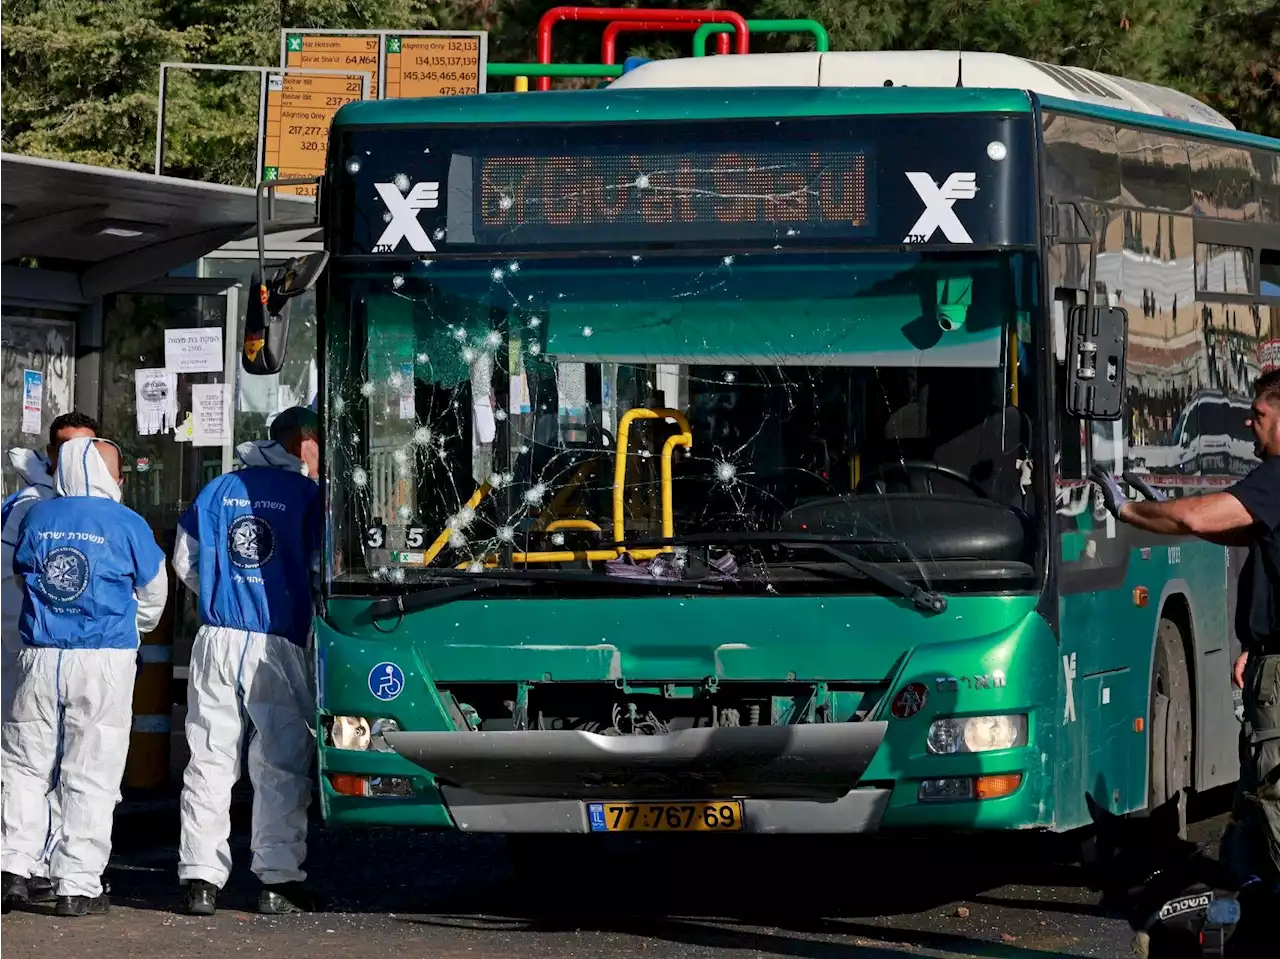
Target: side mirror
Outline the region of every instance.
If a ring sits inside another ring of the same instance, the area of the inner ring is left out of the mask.
[[[1127,333],[1127,311],[1117,307],[1095,307],[1091,314],[1084,306],[1074,306],[1068,312],[1067,380],[1065,404],[1067,412],[1082,419],[1110,421],[1120,420],[1123,411]]]
[[[268,375],[280,372],[284,362],[288,335],[290,299],[315,287],[330,257],[326,251],[291,259],[264,281],[259,271],[253,274],[247,310],[242,353],[242,368],[249,374]]]

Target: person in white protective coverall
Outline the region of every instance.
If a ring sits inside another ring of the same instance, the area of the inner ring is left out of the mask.
[[[96,436],[98,428],[96,421],[84,414],[75,411],[58,416],[51,424],[46,451],[16,448],[7,451],[10,464],[23,482],[23,487],[5,499],[0,508],[0,638],[3,658],[0,662],[0,722],[8,715],[17,685],[18,670],[17,657],[23,645],[18,628],[23,596],[22,582],[13,575],[13,557],[22,523],[31,507],[54,496],[53,465],[62,444],[77,437]],[[28,883],[28,894],[30,902],[48,902],[55,898],[54,888],[48,879],[48,847],[44,856],[34,865]],[[56,790],[49,792],[49,834],[56,832],[60,818]]]
[[[28,901],[27,881],[49,845],[49,877],[56,885],[56,913],[61,916],[101,915],[110,907],[100,881],[110,853],[114,807],[118,804],[132,726],[132,699],[140,634],[156,628],[169,595],[164,556],[145,520],[121,503],[120,453],[114,444],[100,439],[78,438],[61,445],[54,477],[56,497],[32,506],[24,520],[12,563],[26,587],[19,626],[23,647],[17,658],[18,685],[3,724],[2,769],[5,785],[0,813],[4,904]],[[50,836],[47,794],[56,789],[62,816],[56,831]]]
[[[238,777],[246,715],[252,730],[247,766],[254,793],[251,831],[252,871],[261,883],[258,911],[269,914],[316,910],[319,904],[305,884],[304,862],[311,788],[310,771],[314,750],[315,697],[312,663],[313,575],[318,568],[321,528],[316,415],[304,407],[292,407],[273,420],[270,440],[241,444],[236,451],[245,467],[211,481],[179,522],[172,565],[179,578],[197,595],[202,625],[194,641],[190,663],[186,733],[191,754],[182,790],[179,871],[188,914],[211,915],[232,867],[229,845],[231,790]]]

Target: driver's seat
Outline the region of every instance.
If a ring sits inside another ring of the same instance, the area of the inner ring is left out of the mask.
[[[1015,407],[1007,406],[992,411],[978,423],[939,443],[933,453],[933,460],[941,466],[948,467],[966,475],[994,501],[1008,506],[1021,505],[1020,473],[1017,464],[1023,444],[1021,415]]]

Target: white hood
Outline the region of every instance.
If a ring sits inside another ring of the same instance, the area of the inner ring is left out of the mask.
[[[28,486],[46,487],[52,490],[53,486],[53,478],[49,471],[50,462],[43,452],[21,448],[12,448],[7,452],[10,464]]]
[[[85,496],[111,499],[119,503],[122,497],[120,486],[110,474],[92,438],[83,437],[68,441],[60,449],[58,463],[54,478],[56,490],[59,496]]]
[[[272,440],[242,442],[237,448],[237,456],[246,467],[275,467],[306,475],[307,471],[305,463],[299,458],[289,453],[280,443]]]

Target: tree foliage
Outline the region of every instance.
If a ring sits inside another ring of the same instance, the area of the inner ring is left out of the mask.
[[[489,30],[491,61],[535,60],[537,21],[553,0],[113,0],[12,0],[6,6],[2,58],[3,147],[8,151],[130,169],[149,169],[153,161],[159,62],[164,61],[278,65],[281,27]],[[833,49],[955,49],[996,51],[1089,68],[1182,89],[1220,109],[1243,129],[1280,136],[1280,3],[1275,0],[982,0],[757,0],[647,1],[647,7],[733,9],[750,19],[815,18],[829,30]],[[255,75],[173,71],[167,95],[165,172],[228,183],[251,184],[257,117],[258,81]],[[557,62],[599,61],[601,24],[562,23],[555,29],[553,55]],[[623,34],[618,55],[687,56],[689,39],[672,35]],[[753,36],[754,50],[804,49],[812,42],[804,36]]]

